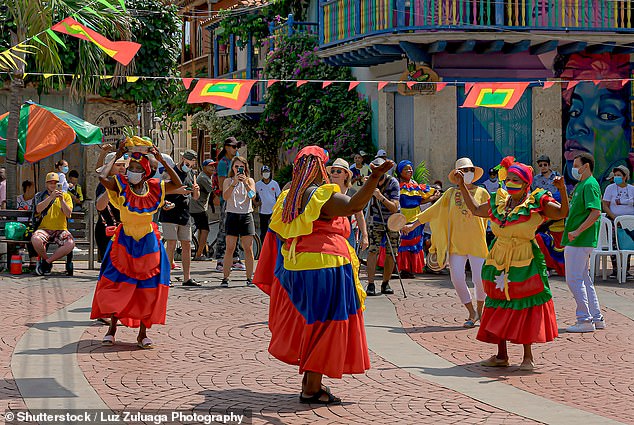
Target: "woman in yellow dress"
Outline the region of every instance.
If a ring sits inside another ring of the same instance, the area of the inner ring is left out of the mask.
[[[545,259],[535,239],[535,231],[547,219],[560,220],[568,215],[568,198],[563,196],[561,205],[541,189],[530,192],[533,175],[532,168],[517,162],[510,156],[503,160],[499,171],[500,179],[506,181],[506,189],[499,188],[487,203],[477,202],[464,184],[464,173],[459,170],[454,173],[468,207],[475,216],[490,218],[491,228],[495,236],[482,271],[482,278],[487,296],[477,340],[498,345],[498,353],[480,364],[489,367],[504,367],[509,365],[507,342],[523,345],[524,353],[520,370],[533,371],[534,365],[531,344],[553,341],[558,335],[555,311],[549,286]],[[566,193],[563,177],[556,177],[553,183],[562,193]]]

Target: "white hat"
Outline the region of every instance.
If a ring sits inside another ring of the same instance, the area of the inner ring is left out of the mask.
[[[97,173],[101,173],[104,169],[106,164],[107,164],[112,161],[115,157],[116,156],[116,152],[111,152],[106,155],[106,156],[104,160],[104,165],[96,170]],[[125,154],[126,157],[123,156],[118,159],[115,163],[122,164],[124,164],[127,168],[129,164],[129,158],[126,158],[128,154]]]
[[[333,163],[331,166],[327,166],[326,168],[328,173],[330,174],[331,169],[334,168],[340,168],[345,170],[348,174],[349,178],[353,178],[353,174],[350,169],[349,164],[348,162],[341,158],[337,158]]]
[[[387,153],[384,149],[380,149],[377,153],[375,157],[376,158],[383,157],[387,157]]]
[[[475,174],[473,180],[474,183],[483,176],[484,172],[482,168],[474,166],[472,160],[468,158],[461,158],[456,161],[454,169],[449,173],[448,178],[451,183],[456,184],[459,182],[455,178],[454,174],[456,170],[467,168],[475,168]]]

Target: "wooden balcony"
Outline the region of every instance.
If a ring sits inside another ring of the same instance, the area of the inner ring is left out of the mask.
[[[630,1],[608,0],[320,0],[320,49],[329,62],[335,65],[370,66],[395,60],[407,53],[407,43],[416,45],[420,59],[445,51],[456,53],[474,51],[481,53],[490,51],[517,52],[530,49],[535,54],[559,48],[570,52],[587,48],[597,52],[634,53],[634,6]]]

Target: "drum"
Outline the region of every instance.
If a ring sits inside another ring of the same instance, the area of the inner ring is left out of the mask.
[[[405,216],[401,213],[395,213],[388,218],[387,222],[387,226],[389,230],[394,232],[398,232],[407,224],[407,220]]]

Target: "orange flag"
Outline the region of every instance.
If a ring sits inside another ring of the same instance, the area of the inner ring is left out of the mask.
[[[528,86],[530,82],[520,82],[518,83],[473,83],[471,88],[462,106],[468,108],[485,107],[492,108],[511,109],[515,106]]]
[[[238,111],[245,103],[249,96],[251,89],[258,80],[223,80],[201,79],[190,94],[186,103],[211,103],[233,109]]]
[[[52,30],[94,43],[109,56],[124,65],[128,65],[141,47],[139,43],[128,41],[112,41],[97,32],[92,30],[69,17],[51,27]]]

